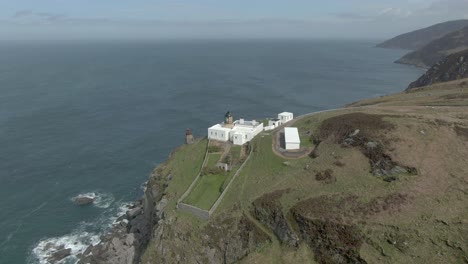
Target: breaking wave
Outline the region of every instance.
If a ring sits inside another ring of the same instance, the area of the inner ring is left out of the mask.
[[[65,264],[77,263],[77,259],[76,255],[82,253],[91,245],[97,245],[100,241],[100,237],[108,231],[115,224],[117,219],[126,212],[131,204],[130,202],[120,202],[114,203],[115,206],[110,207],[114,200],[113,196],[96,193],[85,193],[79,195],[87,196],[95,198],[95,206],[102,208],[107,208],[96,221],[88,222],[81,222],[75,230],[68,234],[61,236],[41,239],[34,247],[28,260],[28,263],[43,264],[51,263],[50,259],[53,254],[59,250],[64,249],[71,249],[70,255],[56,263]]]
[[[53,254],[55,252],[62,249],[71,249],[71,255],[65,258],[57,263],[75,263],[77,260],[76,255],[80,253],[84,252],[89,245],[95,245],[100,242],[99,234],[95,233],[90,233],[83,230],[77,230],[73,232],[73,233],[58,237],[48,238],[41,240],[32,251],[33,255],[33,258],[31,262],[36,263],[45,264],[50,263],[49,259]]]

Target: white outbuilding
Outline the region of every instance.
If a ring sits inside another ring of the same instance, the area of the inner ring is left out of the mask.
[[[281,124],[284,124],[292,120],[293,120],[294,116],[293,113],[287,112],[283,112],[279,114],[278,115],[278,119],[280,120]]]
[[[297,127],[286,127],[285,129],[284,127],[285,145],[286,150],[296,150],[300,149],[300,139]]]

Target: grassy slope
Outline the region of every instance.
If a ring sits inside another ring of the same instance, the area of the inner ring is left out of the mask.
[[[235,173],[239,167],[239,165],[235,165],[230,172],[224,172],[215,174],[211,174],[203,175],[197,183],[195,187],[189,195],[184,202],[198,207],[205,210],[209,210],[216,201]],[[208,160],[206,166],[208,168],[213,168],[219,161],[221,157],[221,153],[212,153],[207,156]],[[233,160],[238,161],[240,156],[240,146],[233,146],[230,151]]]
[[[403,193],[409,197],[403,204],[388,204],[388,209],[357,219],[344,219],[357,225],[366,238],[359,254],[370,263],[428,263],[460,263],[468,255],[468,207],[468,165],[466,161],[468,154],[468,135],[457,134],[456,126],[468,128],[468,89],[460,87],[457,81],[414,91],[354,103],[347,109],[313,115],[300,120],[296,124],[302,133],[309,131],[317,135],[320,123],[331,117],[354,112],[361,112],[376,115],[385,115],[384,120],[395,125],[395,129],[386,132],[388,154],[394,161],[418,168],[418,176],[400,175],[397,181],[389,183],[372,175],[368,159],[357,148],[344,148],[331,141],[324,141],[319,147],[319,158],[313,159],[308,157],[289,161],[288,165],[284,164],[285,160],[275,155],[272,150],[272,136],[259,136],[253,142],[253,155],[225,197],[215,216],[238,215],[249,212],[252,201],[264,194],[277,190],[292,189],[280,199],[285,213],[300,201],[324,195],[329,196],[337,195],[341,197],[349,195],[357,196],[359,202],[366,203],[378,197],[383,197],[395,193]],[[246,257],[240,263],[313,263],[314,252],[302,243],[297,249],[281,245],[265,227],[261,226],[273,239],[271,243]],[[204,237],[203,227],[208,224],[187,214],[168,210],[168,217],[177,216],[177,228],[191,234],[190,243],[200,243],[200,237]],[[336,182],[329,184],[315,180],[315,173],[332,168]],[[182,183],[187,186],[186,181],[172,181],[167,195],[174,195],[184,188],[173,186]],[[175,164],[172,160],[168,166],[175,170]],[[337,159],[345,165],[341,166],[336,165]]]
[[[399,94],[381,98],[365,100],[352,106],[368,105],[361,109],[349,109],[341,111],[321,114],[305,118],[296,123],[301,131],[312,131],[316,133],[321,122],[330,117],[351,112],[361,112],[375,114],[393,115],[383,119],[398,126],[389,137],[393,139],[390,155],[397,161],[417,167],[421,173],[416,176],[401,176],[398,181],[391,183],[385,182],[369,173],[370,165],[365,156],[356,149],[345,148],[330,142],[325,142],[320,147],[320,156],[316,159],[305,158],[291,161],[289,166],[283,165],[284,160],[274,156],[271,150],[271,137],[256,138],[256,152],[237,181],[233,186],[217,213],[222,214],[227,212],[236,204],[240,204],[242,209],[247,211],[252,201],[263,194],[277,190],[290,188],[294,190],[281,198],[285,212],[298,201],[310,197],[317,197],[321,195],[357,195],[362,202],[397,192],[411,194],[410,203],[393,212],[386,212],[370,217],[367,224],[359,225],[370,239],[361,249],[361,254],[371,263],[413,262],[422,263],[430,259],[441,261],[445,260],[453,263],[461,260],[464,253],[457,246],[468,252],[467,238],[468,199],[467,194],[468,150],[466,141],[453,130],[453,123],[468,127],[468,99],[460,94],[468,95],[468,89],[461,88],[454,82],[411,93]],[[386,241],[395,228],[405,230],[408,247],[404,252]],[[324,184],[315,180],[314,176],[316,171],[321,171],[328,168],[332,169],[337,180],[335,184]],[[333,164],[339,158],[346,166],[340,167]],[[268,258],[270,251],[265,248],[263,258]],[[249,257],[261,259],[258,252]],[[291,256],[283,252],[282,257]],[[304,169],[308,163],[309,170]],[[278,251],[272,248],[273,253]]]
[[[207,140],[203,139],[192,145],[183,145],[174,151],[168,161],[156,168],[154,174],[160,175],[164,178],[171,174],[172,178],[166,190],[169,203],[167,210],[175,210],[176,202],[187,189],[200,171],[206,150],[207,144]]]

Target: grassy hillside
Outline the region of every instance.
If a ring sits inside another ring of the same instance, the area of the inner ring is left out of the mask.
[[[421,48],[433,41],[442,37],[447,34],[461,29],[468,26],[468,20],[457,20],[453,21],[450,21],[438,24],[422,29],[417,30],[397,36],[380,44],[377,45],[377,47],[399,49],[416,50]]]
[[[272,150],[273,133],[259,135],[252,143],[252,155],[239,176],[232,185],[212,219],[203,221],[189,214],[177,211],[174,206],[167,207],[164,218],[154,233],[154,237],[143,257],[143,263],[465,263],[468,258],[468,148],[468,89],[459,84],[465,79],[403,93],[357,102],[342,110],[311,115],[294,121],[302,134],[309,134],[314,150],[309,156],[297,159],[285,159],[276,155]],[[203,153],[203,144],[183,148],[174,154],[159,172],[162,177],[171,173],[172,179],[165,195],[173,202],[188,185],[186,179],[189,168],[199,169],[200,159],[190,158],[194,152]],[[193,159],[193,166],[180,161]]]

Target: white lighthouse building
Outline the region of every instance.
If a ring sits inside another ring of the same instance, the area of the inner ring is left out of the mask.
[[[209,128],[208,129],[208,138],[214,140],[225,142],[230,141],[236,145],[242,145],[252,140],[258,134],[263,131],[263,123],[255,121],[257,120],[248,121],[241,119],[234,121],[232,114],[228,111],[225,116],[225,119],[223,123],[217,124]]]

